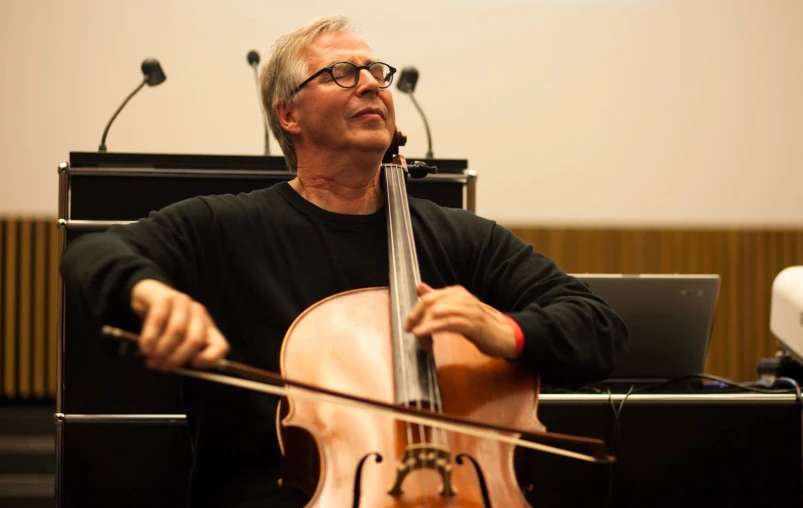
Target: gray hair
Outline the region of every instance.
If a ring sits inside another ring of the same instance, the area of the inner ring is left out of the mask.
[[[298,162],[291,135],[281,127],[275,107],[280,103],[296,104],[302,91],[294,95],[294,90],[306,77],[309,72],[306,64],[299,59],[300,52],[309,45],[314,38],[323,33],[351,31],[351,23],[347,18],[338,15],[318,18],[301,28],[278,38],[274,44],[270,55],[260,73],[260,89],[262,105],[270,128],[284,155],[289,170],[296,173]]]

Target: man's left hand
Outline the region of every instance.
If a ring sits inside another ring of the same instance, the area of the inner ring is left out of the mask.
[[[514,331],[504,314],[482,302],[462,286],[450,286],[435,290],[423,282],[416,287],[419,300],[410,313],[405,324],[405,331],[413,333],[419,339],[426,340],[437,332],[454,332],[462,335],[476,345],[481,352],[492,357],[512,358],[516,354],[516,341]]]

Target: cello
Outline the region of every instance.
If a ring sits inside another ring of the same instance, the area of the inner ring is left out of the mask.
[[[455,333],[436,333],[430,348],[402,328],[405,320],[416,303],[420,279],[406,188],[408,169],[403,157],[396,153],[406,140],[398,131],[389,152],[394,158],[382,166],[387,215],[389,287],[354,290],[331,296],[310,307],[297,318],[286,334],[280,358],[282,376],[339,392],[360,394],[363,398],[432,413],[458,415],[467,420],[539,432],[546,431],[536,415],[541,380],[511,361],[485,356],[470,341]],[[283,476],[284,483],[300,486],[312,497],[309,506],[399,507],[416,506],[451,507],[506,507],[529,506],[516,482],[512,444],[479,438],[356,410],[327,402],[313,402],[293,398],[297,388],[289,387],[286,412],[280,415],[277,427],[285,462],[292,465],[298,457],[306,457],[301,466],[289,466]],[[299,447],[304,432],[315,442],[315,452]]]

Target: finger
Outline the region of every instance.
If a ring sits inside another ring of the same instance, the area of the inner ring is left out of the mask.
[[[222,334],[216,327],[213,326],[207,329],[207,334],[206,347],[194,355],[191,361],[191,365],[196,368],[208,368],[213,366],[219,360],[223,358],[229,353],[230,349],[228,342]]]
[[[162,364],[162,368],[168,370],[173,370],[184,365],[196,354],[206,346],[207,331],[212,324],[205,308],[197,302],[193,302],[190,306],[190,315],[188,321],[186,334],[176,348],[169,355]]]
[[[155,368],[161,368],[165,361],[183,340],[187,332],[188,324],[190,299],[181,298],[174,298],[170,315],[167,324],[158,340],[154,351],[151,360]]]
[[[409,332],[417,325],[423,316],[426,309],[426,302],[418,301],[408,315],[405,321],[404,327],[404,331]]]
[[[428,307],[434,303],[438,298],[439,291],[434,289],[430,286],[422,282],[417,286],[416,291],[419,297],[419,299],[409,314],[405,322],[404,329],[406,332],[410,332],[420,321],[423,317]]]
[[[433,288],[425,283],[421,282],[416,289],[418,296],[425,299],[430,298],[458,297],[459,296],[472,295],[466,288],[460,285],[455,285],[447,286],[437,289]]]
[[[433,291],[435,290],[432,287],[425,283],[421,282],[416,288],[417,294],[420,297],[424,295]]]
[[[432,305],[428,306],[421,320],[412,328],[411,332],[418,337],[424,336],[439,331],[447,331],[459,333],[468,337],[473,336],[477,328],[482,323],[481,308],[474,305],[469,301],[453,299],[455,300],[442,300]]]
[[[141,351],[146,357],[150,357],[155,351],[157,340],[161,335],[163,330],[166,325],[171,309],[171,305],[169,301],[164,302],[152,305],[147,311],[143,324],[139,338],[139,346]]]
[[[434,319],[428,319],[414,328],[412,332],[416,337],[421,338],[440,332],[451,332],[460,334],[469,338],[472,334],[472,329],[470,321],[461,316],[450,315],[445,317]]]
[[[463,317],[467,319],[476,319],[480,317],[480,313],[481,307],[476,305],[473,301],[464,299],[452,298],[442,298],[434,302],[425,305],[425,311],[423,316],[418,322],[423,322],[433,319],[442,319],[452,316],[459,317]]]

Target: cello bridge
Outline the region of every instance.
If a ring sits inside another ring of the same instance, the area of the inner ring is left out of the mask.
[[[451,483],[451,476],[452,470],[450,454],[446,448],[434,446],[429,444],[415,444],[407,447],[403,456],[398,464],[396,478],[388,493],[394,496],[400,496],[403,492],[401,487],[404,480],[408,474],[417,469],[434,469],[441,475],[442,483],[438,490],[439,495],[446,497],[451,497],[457,494],[457,490]]]

